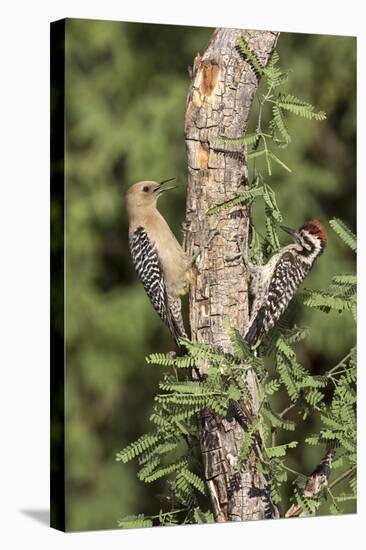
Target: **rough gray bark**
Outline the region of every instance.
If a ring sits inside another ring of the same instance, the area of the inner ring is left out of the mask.
[[[224,328],[225,319],[243,334],[248,320],[248,300],[247,273],[242,259],[230,261],[238,252],[238,243],[248,241],[249,215],[247,207],[237,206],[211,216],[206,215],[209,208],[228,199],[247,186],[247,172],[246,151],[242,147],[223,145],[220,137],[240,137],[244,135],[253,100],[258,87],[258,80],[251,66],[235,51],[236,41],[240,34],[263,64],[267,63],[279,33],[229,29],[216,29],[204,54],[195,58],[191,85],[188,96],[185,118],[185,136],[188,160],[188,187],[186,217],[186,251],[192,255],[198,246],[203,245],[211,230],[218,230],[217,235],[199,258],[190,291],[190,320],[192,340],[205,343],[228,352],[232,352],[230,340]],[[236,467],[236,461],[246,430],[234,419],[222,419],[208,410],[200,416],[201,444],[205,474],[216,519],[220,522],[277,517],[279,513],[270,500],[268,483],[256,469],[254,455],[239,472]],[[258,399],[255,375],[247,374],[247,381],[253,399],[250,407],[254,414],[258,409]],[[240,151],[239,155],[219,152],[214,149],[227,149]],[[200,365],[203,374],[207,366]]]

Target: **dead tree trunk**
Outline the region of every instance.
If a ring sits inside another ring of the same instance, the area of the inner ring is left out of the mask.
[[[208,209],[226,200],[247,187],[247,171],[246,152],[244,148],[224,145],[219,137],[240,137],[244,135],[253,100],[258,87],[258,79],[251,65],[240,56],[235,47],[237,38],[241,35],[264,66],[267,62],[276,44],[278,33],[229,29],[216,29],[204,54],[195,58],[191,85],[188,96],[185,117],[185,136],[188,160],[188,187],[186,217],[186,249],[190,254],[207,239],[210,230],[219,230],[217,235],[199,259],[190,295],[190,320],[192,340],[206,343],[227,352],[232,352],[230,340],[223,325],[225,319],[243,335],[248,319],[248,298],[247,275],[242,258],[231,262],[229,258],[238,254],[238,243],[248,241],[249,215],[248,208],[240,205],[208,217]],[[209,490],[216,521],[236,521],[278,516],[278,512],[271,502],[267,480],[256,470],[254,457],[238,472],[236,462],[246,431],[235,419],[222,419],[208,410],[200,416],[201,446],[205,475]],[[246,379],[252,396],[251,408],[254,413],[259,409],[255,375],[249,374]],[[237,150],[239,154],[222,153],[223,149]],[[200,368],[203,375],[205,368],[203,364]]]

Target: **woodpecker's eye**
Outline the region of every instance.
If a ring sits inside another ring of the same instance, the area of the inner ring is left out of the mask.
[[[143,188],[143,192],[147,192],[145,193],[149,192],[150,189],[149,186],[144,186]]]

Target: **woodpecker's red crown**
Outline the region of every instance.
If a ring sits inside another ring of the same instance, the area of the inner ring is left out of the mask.
[[[319,220],[313,220],[303,224],[299,231],[304,230],[313,235],[317,237],[322,241],[325,243],[327,240],[327,234],[325,229]]]

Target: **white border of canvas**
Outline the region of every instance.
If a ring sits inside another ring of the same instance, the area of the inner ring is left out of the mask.
[[[0,310],[1,329],[0,468],[0,539],[3,548],[21,548],[29,545],[41,549],[77,548],[100,549],[102,545],[109,548],[199,548],[259,548],[304,549],[360,547],[365,518],[365,349],[362,333],[365,328],[365,267],[364,241],[366,218],[364,214],[366,178],[362,155],[359,160],[358,177],[359,300],[359,464],[360,468],[358,515],[203,526],[195,526],[124,531],[119,530],[65,535],[47,527],[45,521],[49,504],[49,54],[49,22],[66,16],[75,17],[210,26],[221,26],[301,32],[358,35],[358,119],[359,151],[365,150],[365,79],[365,36],[361,2],[350,0],[346,3],[308,0],[301,7],[293,1],[229,2],[185,0],[176,5],[161,0],[126,2],[107,0],[67,0],[50,2],[13,0],[2,6],[0,109],[1,140],[0,183],[1,291]]]

